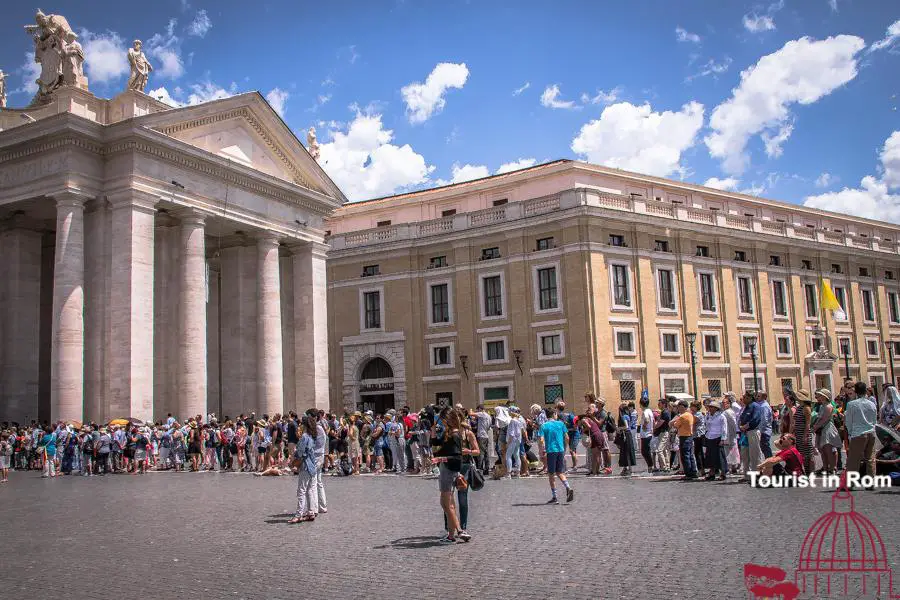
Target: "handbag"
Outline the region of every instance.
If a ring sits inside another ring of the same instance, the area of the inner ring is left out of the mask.
[[[472,466],[469,470],[467,476],[467,482],[471,490],[477,491],[483,488],[485,480],[483,474],[479,468]]]
[[[464,491],[468,489],[468,483],[465,477],[462,476],[462,474],[458,473],[455,480],[455,485],[458,491]]]
[[[592,445],[590,437],[585,435],[586,436],[582,436],[581,441],[582,445],[587,448],[590,448]]]

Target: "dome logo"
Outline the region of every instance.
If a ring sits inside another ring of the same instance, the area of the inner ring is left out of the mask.
[[[797,598],[836,598],[851,597],[900,598],[900,594],[893,594],[892,573],[883,541],[876,527],[863,515],[855,511],[854,499],[846,485],[846,479],[842,478],[841,485],[832,496],[832,510],[817,519],[809,529],[803,541],[793,580],[786,580],[787,573],[778,567],[744,564],[745,586],[754,599],[793,600]]]

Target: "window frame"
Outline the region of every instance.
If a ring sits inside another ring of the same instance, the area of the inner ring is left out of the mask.
[[[630,327],[613,327],[614,356],[629,356],[633,357],[637,355],[636,328]],[[619,345],[618,335],[621,333],[628,333],[631,337],[631,342],[632,350],[622,350]]]
[[[510,353],[509,349],[508,336],[494,336],[482,338],[482,363],[485,365],[491,365],[508,364],[510,360]],[[503,342],[504,357],[501,359],[488,359],[488,342]]]
[[[793,358],[793,340],[791,334],[782,334],[780,333],[775,335],[775,342],[776,358]],[[787,352],[782,352],[779,344],[781,340],[787,340],[788,347],[787,348]]]
[[[385,299],[384,286],[374,286],[372,287],[363,287],[359,289],[358,295],[359,303],[360,333],[385,331]],[[367,318],[366,294],[371,293],[379,293],[379,308],[378,313],[379,323],[379,327],[367,327]]]
[[[880,351],[881,341],[877,337],[869,336],[864,337],[866,349],[866,357],[869,359],[880,359],[881,357]],[[869,344],[874,342],[875,353],[871,353]]]
[[[841,322],[846,322],[849,318],[850,313],[847,304],[846,286],[836,286],[838,285],[832,287],[835,297],[845,314],[845,319],[839,319],[835,316],[835,320]]]
[[[739,334],[741,355],[742,358],[752,358],[751,352],[745,349],[745,340],[749,338],[756,338],[756,354],[757,360],[760,360],[760,337],[759,333],[742,332]]]
[[[681,331],[677,329],[659,329],[659,341],[660,357],[682,357]],[[666,335],[673,335],[676,342],[676,350],[670,351],[665,350],[665,345],[664,340]]]
[[[877,309],[875,301],[875,295],[872,288],[864,287],[866,288],[860,287],[860,295],[863,312],[863,322],[868,324],[877,323]],[[872,318],[868,318],[870,309],[871,311]],[[868,293],[869,302],[866,301],[866,296]]]
[[[805,319],[810,322],[814,321],[818,322],[819,318],[819,292],[818,285],[814,282],[809,282],[803,282],[804,308]],[[809,293],[810,289],[812,289],[812,298]],[[810,313],[812,308],[812,315]]]
[[[439,280],[426,280],[427,309],[428,327],[448,327],[454,325],[454,317],[453,312],[454,308],[453,297],[453,283],[451,279],[443,279]],[[434,286],[439,286],[441,285],[447,285],[447,301],[448,321],[434,321]]]
[[[453,369],[455,368],[455,342],[451,341],[446,342],[440,342],[429,344],[429,357],[430,367],[432,370]],[[435,349],[447,347],[449,355],[449,364],[440,364],[440,365],[435,362]]]
[[[715,272],[706,270],[697,270],[697,275],[698,297],[700,314],[713,316],[718,315],[718,308],[719,306],[717,288],[716,276]],[[712,310],[705,309],[703,305],[704,296],[703,285],[703,280],[704,276],[709,277],[711,284],[710,294],[713,307]]]
[[[562,303],[562,295],[560,271],[560,261],[545,263],[532,265],[532,286],[533,306],[534,314],[551,314],[563,312]],[[556,307],[544,309],[541,306],[540,271],[546,269],[554,268],[554,273],[556,296]]]
[[[785,280],[779,279],[772,279],[770,281],[772,292],[773,319],[789,319],[790,312],[788,288]],[[776,289],[781,289],[782,301],[784,310],[783,314],[777,312],[778,304],[777,300]]]
[[[754,377],[753,373],[741,373],[742,393],[753,390],[753,383]],[[756,376],[757,377],[760,392],[766,390],[765,383],[765,372],[759,371]],[[748,388],[747,384],[748,380],[752,383]]]
[[[634,311],[634,301],[633,284],[632,267],[630,262],[615,261],[608,263],[609,267],[610,305],[612,310],[623,311]],[[626,281],[624,287],[627,294],[628,304],[618,304],[616,296],[616,267],[623,268]]]
[[[491,271],[478,274],[479,284],[478,288],[479,298],[479,306],[480,316],[482,321],[502,320],[507,318],[507,308],[505,275],[505,271]],[[487,298],[485,288],[485,280],[497,276],[500,278],[500,302],[501,314],[497,315],[486,315],[486,304]]]
[[[538,360],[558,360],[566,358],[565,335],[564,330],[559,330],[546,330],[536,332],[537,347],[538,355]],[[544,337],[559,336],[560,354],[544,354],[543,339]]]
[[[654,270],[657,304],[657,311],[661,313],[672,314],[677,314],[679,311],[678,294],[678,281],[676,269],[672,266],[664,265],[655,265]],[[663,289],[661,276],[665,272],[669,274],[671,290],[670,289],[672,306],[663,306]]]
[[[701,345],[701,353],[704,358],[721,358],[722,354],[722,335],[720,331],[700,331]],[[717,341],[717,351],[708,351],[706,345],[706,337],[715,338]]]
[[[736,297],[738,313],[739,317],[755,317],[755,312],[754,289],[752,277],[748,275],[735,274],[735,279]],[[741,282],[743,279],[747,284],[747,299],[749,303],[749,312],[743,310],[742,301]]]

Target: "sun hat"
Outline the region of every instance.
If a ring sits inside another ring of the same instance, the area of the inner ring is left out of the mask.
[[[832,399],[832,395],[831,391],[826,388],[821,388],[815,392],[815,397],[821,397],[830,402]]]
[[[708,408],[714,408],[719,411],[721,411],[722,407],[721,403],[717,400],[710,400],[708,404]]]
[[[812,402],[808,391],[804,389],[800,389],[793,392],[799,402]]]

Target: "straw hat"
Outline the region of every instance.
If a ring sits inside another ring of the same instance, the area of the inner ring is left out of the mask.
[[[794,391],[794,394],[799,402],[812,402],[808,391],[804,389],[799,389]]]
[[[830,402],[832,399],[832,395],[831,391],[826,388],[821,388],[815,392],[815,396],[824,398],[826,401]]]

